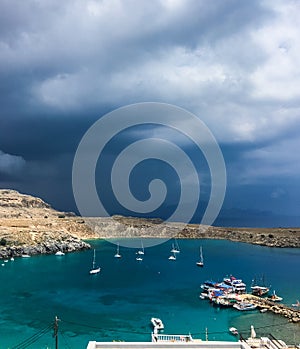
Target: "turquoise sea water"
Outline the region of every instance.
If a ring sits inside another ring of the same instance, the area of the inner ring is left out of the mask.
[[[208,301],[199,299],[200,284],[207,279],[221,280],[225,276],[231,274],[243,279],[250,289],[252,277],[264,274],[266,283],[276,290],[276,293],[284,298],[283,303],[291,304],[300,298],[300,249],[281,249],[264,247],[218,240],[179,240],[181,251],[175,262],[168,260],[171,241],[146,249],[143,262],[135,261],[135,249],[120,247],[121,259],[115,259],[116,246],[104,240],[91,242],[97,251],[97,261],[102,269],[100,274],[89,275],[93,254],[92,250],[70,254],[60,257],[54,255],[15,259],[0,267],[0,349],[17,347],[24,340],[23,348],[31,342],[30,348],[54,348],[53,330],[46,328],[52,324],[56,315],[60,318],[59,325],[59,348],[85,348],[89,340],[106,341],[118,340],[131,341],[149,341],[151,331],[150,318],[154,316],[162,319],[165,325],[165,333],[191,334],[196,338],[205,339],[206,327],[209,340],[238,340],[228,333],[228,327],[235,326],[247,338],[250,333],[250,325],[254,324],[258,335],[265,335],[271,333],[276,337],[286,340],[289,344],[300,343],[300,324],[289,324],[285,318],[267,312],[262,315],[259,311],[239,312],[233,309],[220,309],[212,306]],[[196,266],[199,255],[200,243],[203,247],[205,265],[202,269]]]

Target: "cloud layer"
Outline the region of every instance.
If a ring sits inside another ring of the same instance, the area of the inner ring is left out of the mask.
[[[13,155],[4,153],[4,152],[0,150],[0,173],[11,174],[15,174],[20,172],[25,165],[25,160],[20,156]]]
[[[206,123],[224,149],[229,176],[229,184],[246,185],[277,179],[275,193],[287,192],[279,187],[283,183],[294,182],[299,175],[300,119],[300,3],[292,0],[250,1],[227,0],[220,2],[209,2],[202,0],[156,0],[149,2],[134,0],[70,0],[62,1],[54,0],[18,2],[14,0],[3,0],[0,5],[0,97],[2,130],[8,130],[13,133],[10,137],[3,135],[0,147],[4,152],[14,153],[13,139],[22,146],[19,153],[24,159],[0,152],[2,170],[15,168],[13,163],[21,165],[26,158],[37,162],[39,156],[36,146],[49,136],[47,148],[43,143],[44,157],[54,157],[58,154],[74,152],[76,143],[94,118],[98,117],[110,110],[127,104],[146,101],[156,101],[178,105],[194,113]],[[48,124],[50,119],[59,119],[68,135],[51,142],[51,138],[59,131],[53,129],[46,131],[41,125],[44,120]],[[20,121],[28,120],[27,131],[20,135],[15,130]]]

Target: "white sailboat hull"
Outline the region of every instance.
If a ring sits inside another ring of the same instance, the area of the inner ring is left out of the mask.
[[[95,274],[100,273],[101,269],[102,268],[98,268],[90,270],[89,274],[90,273],[91,274]]]

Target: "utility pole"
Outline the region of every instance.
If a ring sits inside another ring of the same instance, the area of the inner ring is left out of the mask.
[[[55,315],[54,326],[54,335],[53,335],[55,339],[55,349],[58,349],[58,321],[60,321],[60,319],[56,316]]]

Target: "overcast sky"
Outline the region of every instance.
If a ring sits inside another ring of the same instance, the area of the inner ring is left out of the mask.
[[[134,103],[151,101],[173,104],[193,113],[207,125],[219,144],[224,156],[227,173],[227,191],[219,223],[233,225],[300,225],[300,196],[300,28],[300,2],[296,0],[243,1],[237,0],[208,1],[194,0],[129,1],[105,0],[26,0],[0,0],[0,188],[10,188],[41,197],[57,209],[76,211],[72,190],[72,165],[75,152],[81,139],[90,126],[103,115],[119,107]],[[157,133],[164,139],[164,129],[158,129]]]

